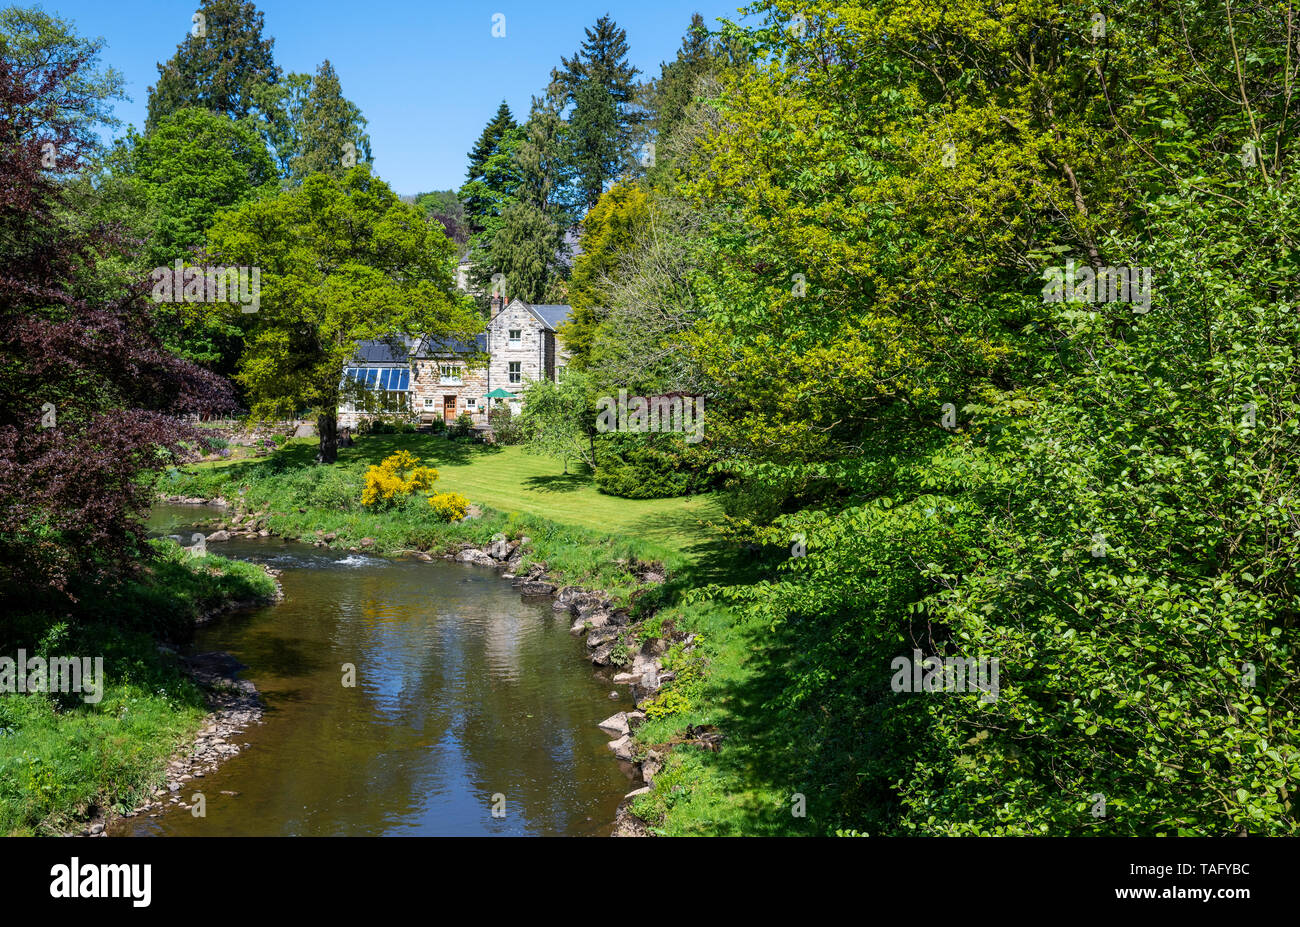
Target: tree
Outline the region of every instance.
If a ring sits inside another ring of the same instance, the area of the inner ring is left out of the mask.
[[[579,255],[575,261],[569,288],[569,300],[573,310],[561,333],[566,347],[573,355],[574,366],[585,366],[590,362],[596,328],[609,312],[609,280],[618,277],[621,263],[637,242],[640,233],[648,218],[648,197],[636,183],[618,183],[606,192],[583,220]]]
[[[607,14],[597,20],[594,29],[587,27],[581,48],[571,57],[561,59],[561,67],[552,71],[552,82],[563,100],[574,107],[571,119],[574,135],[574,156],[579,177],[578,183],[588,206],[594,204],[606,186],[616,175],[620,166],[628,162],[635,130],[644,121],[645,115],[636,104],[638,89],[635,77],[641,72],[629,63],[626,31],[618,26]]]
[[[37,9],[8,7],[0,10],[0,53],[9,63],[17,79],[26,81],[29,87],[45,87],[45,96],[34,100],[22,116],[34,132],[63,133],[67,138],[66,146],[57,154],[71,160],[86,159],[101,148],[97,127],[115,127],[121,124],[112,114],[112,101],[124,98],[124,77],[114,68],[99,69],[96,63],[105,43],[103,39],[85,39],[76,34],[70,22]],[[60,75],[60,80],[48,80],[54,74]]]
[[[563,242],[563,231],[545,212],[529,204],[515,203],[504,210],[499,227],[485,245],[480,266],[474,268],[480,280],[485,273],[505,275],[507,299],[518,298],[531,303],[545,303],[555,291],[555,282],[560,274],[559,255]]]
[[[163,118],[148,136],[131,135],[123,168],[126,182],[137,185],[146,209],[143,229],[148,244],[140,250],[145,269],[172,265],[177,260],[192,261],[220,211],[274,192],[277,179],[276,166],[261,137],[247,122],[234,122],[230,117],[198,109],[181,109]],[[242,340],[240,322],[198,310],[194,304],[179,302],[159,306],[166,344],[181,356],[209,366],[223,375],[233,375]]]
[[[326,59],[318,69],[301,104],[301,110],[295,122],[293,134],[295,147],[288,159],[290,181],[299,182],[311,173],[324,172],[340,176],[357,164],[367,164],[373,161],[369,136],[363,131],[367,122],[356,105],[342,96],[340,79],[330,62]]]
[[[0,586],[1,612],[64,607],[77,599],[74,581],[109,582],[131,573],[148,554],[141,517],[151,501],[151,473],[178,459],[184,439],[196,436],[175,415],[231,407],[234,395],[220,379],[165,352],[158,343],[144,279],[107,300],[83,298],[77,279],[96,260],[101,242],[64,221],[63,191],[44,165],[43,149],[48,143],[64,154],[59,167],[74,172],[83,166],[66,153],[77,151],[77,136],[93,123],[98,100],[92,95],[73,102],[69,89],[88,86],[96,80],[87,55],[74,54],[35,72],[7,52],[0,53]]]
[[[508,105],[503,101],[495,115],[484,129],[469,156],[467,178],[459,193],[472,234],[477,235],[487,230],[494,220],[499,218],[504,207],[513,202],[521,180],[519,168],[514,156],[521,139],[521,133],[511,114]]]
[[[129,171],[145,188],[153,206],[154,223],[151,230],[148,260],[151,266],[168,264],[204,243],[207,231],[220,211],[275,191],[277,176],[275,163],[258,133],[247,124],[235,122],[227,116],[198,109],[180,109],[161,119],[151,134],[130,138]]]
[[[447,190],[419,194],[414,199],[415,204],[424,211],[425,215],[442,225],[447,236],[453,241],[459,252],[467,246],[470,235],[464,206],[456,190]]]
[[[150,132],[166,115],[183,108],[203,108],[238,120],[256,114],[265,88],[278,83],[281,73],[273,58],[274,40],[262,38],[263,15],[250,0],[204,0],[194,16],[199,17],[173,57],[158,67],[159,77],[156,85],[150,87],[146,133]]]
[[[354,356],[359,341],[405,335],[471,337],[481,324],[467,302],[453,295],[453,247],[440,227],[429,222],[416,207],[401,202],[391,189],[360,164],[339,179],[328,173],[309,174],[300,186],[223,214],[208,234],[210,251],[215,260],[261,268],[261,309],[248,317],[249,332],[238,378],[252,398],[254,415],[282,417],[306,408],[317,415],[321,461],[333,464],[337,455],[337,409],[341,400],[343,366]]]
[[[531,383],[526,386],[521,422],[528,448],[533,452],[562,460],[566,475],[570,461],[577,460],[593,470],[596,466],[595,425],[595,399],[591,382],[581,372],[571,371],[559,384],[544,378]]]

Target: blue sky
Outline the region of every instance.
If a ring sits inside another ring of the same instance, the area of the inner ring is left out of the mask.
[[[627,32],[632,64],[656,76],[661,62],[673,58],[693,12],[700,12],[711,27],[719,17],[738,20],[741,0],[603,0],[447,2],[432,0],[254,0],[264,15],[264,34],[275,39],[275,59],[283,70],[311,72],[327,57],[339,72],[345,95],[358,104],[368,120],[377,173],[402,195],[459,186],[463,182],[467,152],[504,97],[517,117],[528,113],[531,96],[545,88],[552,67],[579,48],[586,27],[607,11]],[[102,36],[108,42],[100,60],[124,73],[131,101],[116,104],[116,114],[124,123],[143,127],[149,86],[157,80],[156,64],[171,57],[188,32],[197,3],[132,0],[42,0],[41,8],[72,20],[82,36]],[[505,38],[492,37],[492,16],[505,14]]]

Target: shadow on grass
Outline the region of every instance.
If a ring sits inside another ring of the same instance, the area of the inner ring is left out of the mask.
[[[569,473],[556,475],[528,477],[522,480],[521,485],[540,492],[574,492],[591,485],[591,476],[586,474]]]

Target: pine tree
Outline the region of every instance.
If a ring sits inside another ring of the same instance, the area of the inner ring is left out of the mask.
[[[465,210],[465,217],[473,234],[479,235],[492,228],[506,206],[516,201],[516,194],[521,182],[521,175],[515,155],[523,135],[504,100],[496,114],[485,128],[474,148],[469,154],[470,161],[466,182],[459,191]]]
[[[698,78],[716,68],[719,55],[702,16],[694,13],[675,60],[661,64],[661,76],[652,84],[649,94],[651,114],[650,121],[656,135],[661,137],[670,133],[694,98]]]
[[[369,135],[364,131],[367,121],[357,106],[342,95],[340,79],[328,58],[318,69],[311,83],[311,88],[303,102],[296,143],[298,149],[289,160],[290,179],[297,182],[314,173],[328,173],[341,177],[350,167],[373,161]]]
[[[201,16],[169,62],[158,65],[159,77],[157,84],[150,88],[146,132],[152,131],[161,118],[182,108],[201,108],[242,120],[257,111],[260,89],[277,84],[282,74],[273,59],[274,40],[262,38],[263,15],[249,0],[204,0],[195,16]]]
[[[629,162],[634,134],[646,116],[637,104],[638,88],[636,77],[641,72],[627,61],[628,47],[626,32],[606,14],[591,28],[586,29],[586,38],[578,52],[570,58],[562,58],[562,66],[551,73],[563,101],[574,106],[571,120],[574,165],[578,176],[577,184],[586,207],[594,204],[608,183],[616,176],[621,165]]]

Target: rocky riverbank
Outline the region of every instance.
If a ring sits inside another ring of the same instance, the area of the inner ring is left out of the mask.
[[[668,628],[659,637],[642,634],[648,615],[634,622],[629,609],[617,607],[606,592],[569,585],[560,585],[548,573],[546,562],[534,562],[523,569],[524,552],[530,539],[509,540],[499,536],[484,548],[464,543],[457,552],[444,555],[446,559],[498,569],[524,596],[548,596],[556,612],[566,612],[572,620],[571,633],[582,638],[592,664],[608,674],[614,686],[628,685],[637,703],[633,711],[619,711],[597,725],[612,738],[608,745],[614,756],[633,767],[643,785],[626,794],[616,813],[614,836],[650,836],[646,824],[631,812],[633,798],[648,791],[663,764],[663,757],[672,744],[646,749],[637,745],[633,733],[646,719],[645,711],[663,684],[675,678],[675,672],[663,668],[663,657],[671,645],[682,643],[684,653],[694,648],[694,635],[678,635]],[[619,561],[643,588],[663,583],[666,578],[662,565],[635,561]],[[700,745],[714,750],[716,742],[709,739],[710,732],[701,732]]]

